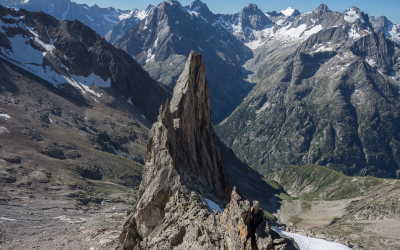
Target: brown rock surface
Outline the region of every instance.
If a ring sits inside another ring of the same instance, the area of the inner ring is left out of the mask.
[[[271,230],[271,223],[265,217],[258,201],[253,202],[253,207],[235,188],[230,193],[230,182],[224,166],[223,160],[213,132],[207,83],[205,79],[205,67],[201,55],[196,56],[191,52],[181,75],[175,88],[172,100],[165,105],[160,107],[160,114],[157,121],[151,129],[146,154],[146,163],[139,191],[139,198],[137,204],[130,212],[122,233],[120,237],[120,243],[117,249],[190,249],[270,249],[274,248],[273,239],[284,237]],[[216,202],[220,206],[231,200],[223,213],[210,209],[209,200]],[[296,249],[297,245],[289,240],[284,240],[287,249]]]

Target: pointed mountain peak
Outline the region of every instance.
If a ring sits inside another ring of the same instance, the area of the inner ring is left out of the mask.
[[[198,7],[198,8],[207,7],[208,9],[207,5],[200,0],[196,0],[190,4],[189,7],[189,8],[193,9],[191,8],[195,8]]]
[[[177,5],[181,6],[180,2],[176,0],[168,0],[167,3],[171,5]]]
[[[254,10],[252,11],[256,10],[259,10],[258,6],[255,4],[248,4],[242,9],[245,10]]]
[[[251,15],[264,15],[264,13],[260,10],[256,4],[247,4],[242,10],[241,12],[244,13]]]
[[[281,12],[277,13],[276,11],[273,11],[269,12],[264,13],[268,16],[274,16],[272,17],[278,16],[282,16],[283,15]]]
[[[155,7],[154,5],[150,4],[149,4],[147,8],[145,10],[146,13],[148,13],[152,11]]]
[[[174,89],[174,94],[170,106],[171,112],[176,114],[175,116],[179,117],[185,107],[181,104],[184,102],[190,103],[196,107],[201,106],[206,109],[210,110],[209,104],[205,95],[207,86],[205,79],[205,74],[206,70],[201,54],[196,55],[192,50],[187,60],[183,71],[180,76]],[[195,89],[198,93],[193,93]]]
[[[199,0],[195,0],[195,1],[190,4],[191,5],[184,7],[187,9],[189,9],[207,18],[209,15],[213,15],[206,4]]]
[[[368,24],[369,20],[369,16],[363,12],[358,8],[354,6],[347,9],[343,12],[343,17],[346,22],[350,24],[355,22],[359,19],[361,23],[367,22]]]
[[[285,10],[281,10],[280,13],[281,13],[285,16],[297,16],[301,14],[297,9],[293,9],[292,7],[289,7]]]
[[[322,12],[331,12],[331,11],[326,4],[321,4],[313,11]]]

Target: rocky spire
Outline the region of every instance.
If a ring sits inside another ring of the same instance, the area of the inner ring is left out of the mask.
[[[234,188],[232,192],[221,154],[214,135],[209,100],[209,93],[205,76],[205,67],[201,55],[196,56],[192,50],[189,56],[184,69],[177,82],[171,102],[167,101],[165,106],[161,106],[157,122],[153,126],[150,132],[146,155],[146,163],[139,191],[138,202],[130,213],[120,238],[120,243],[117,249],[131,250],[146,249],[220,249],[241,249],[245,250],[266,249],[278,249],[298,250],[297,245],[291,240],[271,230],[271,222],[265,218],[259,202],[254,201],[253,206]],[[226,207],[224,211],[220,207]]]
[[[131,213],[130,232],[134,232],[130,236],[131,240],[141,239],[147,236],[164,216],[164,208],[170,197],[178,191],[188,192],[193,190],[222,204],[229,202],[231,189],[229,180],[213,130],[210,107],[208,86],[205,77],[206,69],[200,54],[196,56],[192,50],[188,58],[184,69],[177,82],[171,102],[167,102],[165,106],[161,106],[157,122],[151,128],[146,154],[146,162],[139,191],[138,202]]]

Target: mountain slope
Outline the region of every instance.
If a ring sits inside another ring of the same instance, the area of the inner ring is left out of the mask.
[[[400,47],[380,33],[374,33],[366,15],[353,7],[339,15],[328,11],[323,5],[307,15],[331,16],[328,27],[322,29],[305,40],[290,38],[284,46],[278,44],[283,39],[275,33],[272,39],[266,40],[254,51],[255,57],[246,64],[249,69],[257,69],[257,74],[253,77],[259,81],[243,102],[229,117],[216,127],[217,134],[240,158],[259,171],[266,173],[276,170],[285,165],[292,164],[300,165],[314,163],[327,166],[350,175],[373,175],[383,177],[394,177],[399,167],[399,122],[398,109],[400,102],[398,76]],[[305,19],[302,13],[298,18]],[[291,25],[296,25],[296,18]]]
[[[153,11],[155,7],[153,5],[149,5],[145,10],[139,11],[136,9],[129,13],[129,16],[124,16],[124,19],[123,19],[117,23],[114,27],[105,34],[104,37],[109,43],[112,43],[126,32],[133,27],[137,25]]]
[[[398,44],[400,44],[400,26],[399,24],[395,24],[393,23],[384,16],[376,17],[370,16],[370,21],[375,31],[383,33],[386,37],[393,41],[394,41]]]
[[[170,94],[169,88],[155,81],[129,56],[122,51],[115,48],[90,29],[78,21],[60,21],[42,12],[15,11],[0,6],[1,15],[0,19],[1,25],[0,35],[2,40],[0,53],[1,57],[53,83],[55,87],[62,88],[67,84],[71,84],[84,94],[92,95],[95,100],[101,96],[89,88],[94,85],[106,88],[111,87],[139,109],[150,121],[154,121],[157,115],[156,107],[164,101]]]
[[[53,0],[1,0],[0,4],[6,7],[15,8],[21,8],[30,11],[42,11],[60,20],[78,20],[97,32],[101,36],[103,36],[122,20],[135,16],[140,13],[136,9],[132,11],[115,9],[111,7],[107,8],[101,8],[96,5],[90,7],[85,4],[80,4],[67,0],[51,1]]]

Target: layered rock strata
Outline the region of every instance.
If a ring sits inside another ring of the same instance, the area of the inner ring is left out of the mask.
[[[271,230],[271,223],[265,217],[258,201],[253,202],[253,206],[234,188],[232,192],[219,147],[216,142],[212,124],[207,83],[205,79],[205,67],[201,55],[196,56],[192,50],[179,78],[171,101],[160,107],[160,114],[157,121],[151,129],[146,154],[146,163],[139,191],[138,202],[129,213],[128,219],[120,236],[120,243],[117,249],[248,249],[273,249],[276,244],[276,249],[296,249],[298,245]],[[224,207],[227,204],[223,213],[220,207]]]

